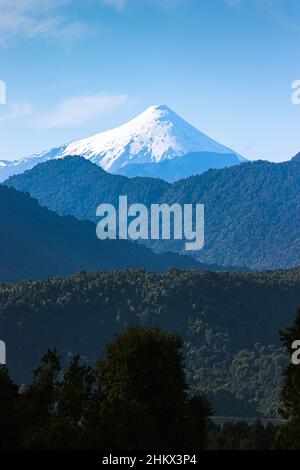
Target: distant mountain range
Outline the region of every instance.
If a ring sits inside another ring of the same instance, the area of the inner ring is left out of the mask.
[[[204,267],[195,260],[187,256],[180,256],[174,253],[156,254],[146,247],[124,240],[110,240],[100,241],[96,236],[95,224],[87,221],[79,221],[72,217],[62,217],[40,206],[37,201],[28,195],[0,184],[0,218],[1,222],[0,239],[0,282],[7,281],[16,281],[28,279],[37,279],[73,273],[82,270],[116,269],[127,268],[141,268],[151,271],[162,272],[171,267],[188,268],[199,268]]]
[[[119,173],[129,176],[152,176],[171,181],[187,176],[199,174],[210,168],[221,168],[241,163],[246,160],[237,153],[213,140],[189,124],[165,105],[152,106],[134,119],[119,127],[111,130],[99,133],[91,137],[73,142],[12,162],[5,160],[0,161],[0,181],[4,181],[10,176],[21,173],[32,168],[37,164],[52,159],[79,155],[100,166],[110,173]]]
[[[148,205],[152,203],[205,203],[205,244],[203,249],[194,255],[202,263],[226,267],[233,266],[261,269],[285,268],[300,265],[300,157],[295,157],[290,161],[278,164],[262,161],[247,163],[225,169],[208,171],[199,176],[192,177],[170,184],[158,179],[140,177],[129,179],[123,176],[109,174],[97,166],[82,158],[69,157],[64,159],[53,160],[37,166],[24,174],[10,178],[6,183],[21,191],[28,192],[39,200],[41,204],[62,215],[72,215],[79,219],[96,221],[96,208],[102,201],[117,205],[119,195],[127,195],[130,203],[139,202]],[[183,244],[179,241],[156,241],[149,244],[157,252],[167,251],[183,253]]]

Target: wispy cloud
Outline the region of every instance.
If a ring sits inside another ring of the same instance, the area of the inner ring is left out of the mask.
[[[82,37],[87,34],[88,29],[85,23],[78,21],[73,21],[63,13],[63,7],[71,3],[74,0],[0,0],[0,42],[5,45],[9,39],[15,36],[35,37],[36,36],[50,38],[60,41],[68,42]]]
[[[192,1],[190,0],[89,0],[89,4],[86,0],[0,0],[0,44],[6,45],[11,38],[18,36],[33,38],[34,37],[41,37],[53,39],[61,43],[69,43],[90,34],[91,30],[91,24],[74,18],[72,11],[75,5],[90,6],[100,4],[117,9],[119,11],[123,11],[126,6],[131,4],[146,3],[165,8],[171,8],[177,4]]]
[[[12,103],[11,105],[7,106],[2,106],[3,112],[1,110],[0,117],[0,123],[6,123],[10,121],[13,121],[20,118],[26,117],[31,115],[33,111],[32,105],[29,103]]]
[[[41,128],[75,127],[81,126],[89,122],[97,119],[101,119],[105,117],[128,100],[128,95],[114,95],[106,93],[104,94],[98,94],[90,96],[79,96],[71,98],[57,105],[55,109],[48,114],[40,116],[36,120],[36,125]]]
[[[106,6],[115,8],[120,11],[124,9],[126,5],[141,3],[155,4],[157,6],[165,8],[170,8],[180,3],[187,3],[191,1],[189,0],[99,0]]]

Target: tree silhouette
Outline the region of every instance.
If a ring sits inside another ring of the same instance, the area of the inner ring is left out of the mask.
[[[12,448],[16,447],[19,441],[19,435],[18,437],[16,418],[14,411],[15,404],[18,394],[18,387],[14,384],[9,375],[7,368],[1,366],[0,369],[0,438],[0,449]]]
[[[182,342],[178,336],[163,332],[158,328],[145,329],[135,326],[116,336],[107,346],[104,356],[99,360],[94,368],[82,363],[79,356],[73,357],[65,373],[62,372],[61,360],[56,351],[49,350],[42,359],[41,365],[33,372],[33,383],[22,389],[18,395],[12,383],[5,377],[9,398],[13,400],[17,423],[16,429],[20,431],[22,449],[43,449],[118,448],[122,449],[165,448],[204,448],[207,432],[207,418],[213,413],[207,398],[201,395],[191,397],[186,381],[181,350]]]
[[[106,349],[106,353],[103,359],[99,361],[96,368],[100,382],[102,394],[105,398],[105,411],[110,417],[105,421],[112,424],[108,432],[114,434],[114,443],[115,447],[156,448],[204,447],[205,438],[205,426],[207,417],[212,414],[212,409],[204,396],[189,397],[184,370],[183,358],[181,353],[182,341],[178,336],[162,332],[159,328],[144,329],[134,325],[124,333],[117,335]],[[116,433],[115,426],[118,422],[121,427],[122,431]]]

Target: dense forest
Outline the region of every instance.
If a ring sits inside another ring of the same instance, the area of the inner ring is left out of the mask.
[[[0,281],[15,281],[44,278],[49,276],[69,274],[82,269],[90,270],[95,269],[116,269],[133,267],[140,268],[161,272],[171,267],[193,268],[202,266],[197,261],[187,256],[183,256],[173,253],[155,254],[150,249],[127,240],[99,240],[96,235],[96,228],[92,222],[84,221],[79,221],[73,217],[62,217],[46,208],[40,206],[37,201],[28,195],[5,186],[0,185],[0,218],[1,222],[0,241]]]
[[[139,202],[148,205],[161,198],[165,191],[169,188],[169,184],[159,179],[138,177],[132,179],[119,175],[114,175],[106,172],[100,167],[81,157],[67,157],[63,159],[51,160],[37,165],[31,170],[27,171],[23,174],[9,178],[5,184],[11,186],[20,191],[27,192],[39,200],[40,204],[62,215],[72,215],[79,219],[96,221],[96,209],[99,204],[108,202],[117,206],[119,195],[127,195],[129,203]]]
[[[10,448],[33,449],[141,449],[149,448],[180,449],[192,448],[204,449],[206,445],[208,418],[213,412],[210,404],[204,395],[190,394],[183,367],[182,344],[180,337],[162,332],[158,328],[146,329],[132,327],[124,333],[116,336],[106,347],[103,355],[92,365],[83,365],[78,355],[73,357],[66,371],[62,371],[60,358],[55,350],[46,352],[39,366],[34,372],[31,383],[21,389],[13,383],[6,368],[0,369],[0,450]]]
[[[221,425],[217,425],[212,421],[208,427],[207,445],[207,449],[212,450],[256,450],[260,451],[265,450],[300,450],[300,423],[298,419],[292,421],[288,423],[275,424],[270,421],[264,423],[258,418],[250,423],[244,420],[236,421],[228,421]]]
[[[49,449],[53,450],[98,449],[174,449],[178,452],[182,449],[207,450],[300,450],[300,427],[299,368],[288,366],[285,370],[285,380],[280,413],[290,420],[276,424],[269,421],[264,424],[258,419],[248,420],[227,421],[221,425],[217,424],[213,416],[215,412],[207,397],[201,393],[193,393],[187,381],[182,350],[183,343],[180,336],[167,333],[156,327],[146,328],[133,326],[112,338],[94,364],[85,364],[79,355],[73,355],[67,367],[63,370],[60,357],[55,349],[45,352],[28,385],[20,387],[13,382],[6,367],[0,367],[0,449]],[[293,326],[282,333],[282,339],[288,352],[287,356],[291,354],[291,341],[298,337],[300,309]]]
[[[210,170],[201,175],[183,179],[172,184],[153,178],[128,178],[109,174],[90,162],[78,157],[72,157],[50,161],[39,165],[21,175],[13,176],[5,183],[23,191],[28,192],[42,204],[62,215],[72,215],[80,219],[96,220],[96,207],[101,203],[106,202],[117,205],[119,195],[127,195],[129,203],[141,203],[145,204],[166,202],[170,204],[177,203],[205,203],[205,244],[203,249],[194,254],[201,263],[231,266],[265,269],[289,268],[300,264],[299,228],[300,224],[300,157],[298,156],[290,161],[276,164],[264,161],[251,162],[219,170]],[[152,241],[149,246],[157,251],[183,251],[183,242],[171,241]]]
[[[62,359],[62,364],[65,368],[74,354],[80,354],[87,365],[93,363],[116,332],[123,331],[131,325],[137,324],[143,327],[157,325],[165,331],[182,335],[184,343],[183,349],[188,382],[193,392],[205,393],[213,404],[217,415],[228,416],[276,416],[282,383],[282,372],[287,363],[287,356],[280,341],[279,332],[291,323],[294,314],[300,303],[300,269],[278,271],[217,273],[201,271],[171,270],[163,275],[137,270],[89,273],[81,272],[73,276],[12,284],[0,284],[0,331],[7,344],[8,363],[14,380],[20,383],[28,383],[32,371],[47,348],[56,348]]]

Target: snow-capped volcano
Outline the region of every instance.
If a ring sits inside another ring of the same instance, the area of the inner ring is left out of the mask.
[[[114,173],[124,166],[131,164],[157,163],[165,160],[195,152],[235,153],[229,149],[206,136],[185,121],[165,105],[152,106],[131,121],[117,128],[97,134],[89,138],[73,142],[67,146],[62,155],[83,155],[106,170]]]
[[[135,174],[144,174],[144,165],[159,163],[193,153],[197,153],[197,159],[201,161],[201,153],[218,155],[220,167],[228,165],[228,161],[222,164],[222,155],[231,155],[235,165],[245,159],[233,151],[210,138],[192,126],[165,105],[149,107],[141,114],[127,123],[114,129],[102,132],[87,138],[75,141],[57,148],[37,154],[15,162],[0,162],[0,177],[2,181],[13,174],[17,174],[31,168],[37,164],[52,158],[62,158],[68,155],[82,156],[112,173],[126,173],[126,167],[130,165],[130,171],[134,168],[139,168],[134,170]],[[204,167],[209,168],[209,164]]]

